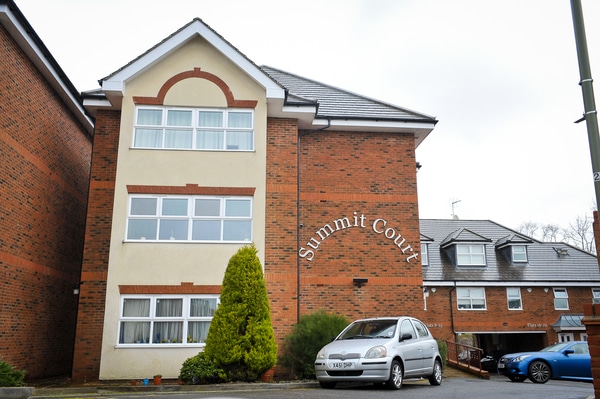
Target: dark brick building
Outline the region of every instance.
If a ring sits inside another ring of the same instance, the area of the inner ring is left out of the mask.
[[[27,379],[71,373],[78,296],[73,293],[80,277],[87,200],[93,125],[83,109],[80,96],[12,0],[0,0],[0,171],[0,275],[2,299],[0,307],[0,358],[18,368],[27,370]]]

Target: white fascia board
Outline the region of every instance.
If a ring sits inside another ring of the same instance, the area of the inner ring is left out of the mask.
[[[285,94],[284,90],[256,66],[212,30],[203,23],[198,20],[196,20],[161,44],[113,75],[102,84],[103,89],[119,92],[123,96],[126,82],[139,74],[196,36],[201,36],[225,56],[238,66],[249,76],[266,89],[267,98],[284,98]]]
[[[109,102],[108,99],[85,98],[83,101],[84,105],[84,107],[105,108],[110,108],[111,106],[110,100]]]
[[[387,121],[367,120],[363,120],[331,119],[331,126],[342,127],[372,128],[379,128],[403,130],[433,130],[436,124],[430,123],[419,123],[407,121]],[[319,120],[315,119],[315,125],[327,124],[327,120],[323,119]]]
[[[437,286],[454,287],[545,287],[549,288],[558,287],[596,287],[600,288],[600,280],[582,281],[562,281],[558,280],[554,281],[536,281],[532,282],[524,281],[474,281],[459,281],[455,282],[451,281],[435,281],[423,280],[423,286],[432,287]]]
[[[29,33],[10,9],[7,5],[0,5],[0,24],[7,30],[9,34],[38,70],[47,81],[56,91],[60,98],[64,101],[66,105],[74,114],[89,134],[92,135],[94,126],[92,120],[87,116],[83,107],[78,98],[74,97],[70,90],[41,49],[32,38],[35,32]]]

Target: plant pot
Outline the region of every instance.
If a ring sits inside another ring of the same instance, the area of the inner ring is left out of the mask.
[[[274,367],[267,370],[262,374],[261,378],[261,382],[273,382],[274,378],[274,373],[275,369]]]
[[[132,380],[131,383],[132,386],[136,386],[137,384],[137,380]]]
[[[162,377],[157,376],[153,377],[154,386],[155,385],[161,385],[161,383]]]

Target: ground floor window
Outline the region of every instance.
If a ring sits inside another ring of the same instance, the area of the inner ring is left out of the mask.
[[[215,311],[219,303],[219,297],[215,295],[185,295],[181,296],[165,295],[150,296],[146,295],[122,295],[119,329],[119,345],[135,345],[152,346],[156,345],[203,346],[205,343],[209,327]]]

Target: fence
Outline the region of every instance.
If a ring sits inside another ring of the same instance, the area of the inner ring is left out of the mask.
[[[459,343],[449,341],[445,341],[447,346],[447,355],[448,357],[447,361],[449,365],[465,370],[471,373],[476,374],[483,378],[489,378],[489,372],[482,369],[481,365],[481,361],[483,357],[483,350],[479,348]]]

